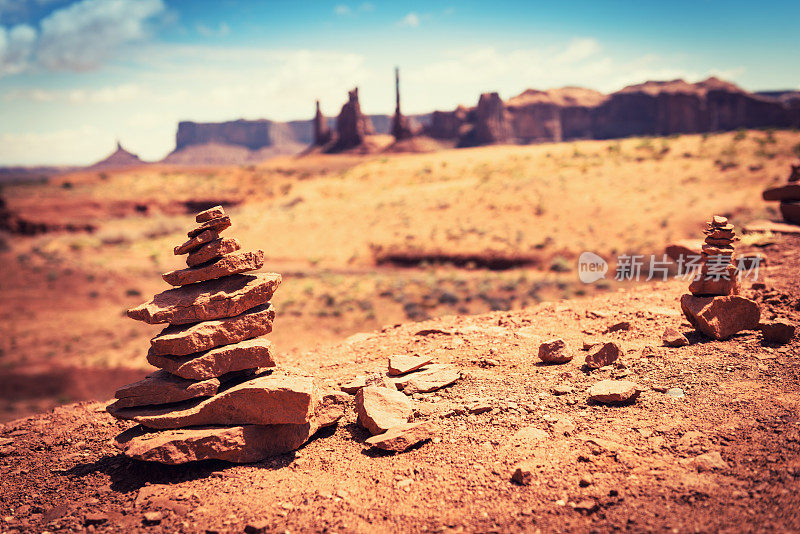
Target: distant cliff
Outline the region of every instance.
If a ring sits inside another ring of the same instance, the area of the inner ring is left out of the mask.
[[[609,95],[587,89],[572,87],[547,91],[528,90],[504,103],[493,93],[482,94],[478,106],[468,109],[461,106],[451,112],[436,111],[424,133],[434,138],[455,141],[459,147],[498,143],[526,143],[583,139],[603,139],[634,136],[652,136],[772,127],[783,128],[800,127],[800,100],[795,92],[750,93],[730,83],[714,78],[709,79],[692,85],[684,81],[650,82],[630,86]]]

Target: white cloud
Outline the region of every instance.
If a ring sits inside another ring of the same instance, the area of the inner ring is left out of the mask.
[[[56,70],[87,70],[95,68],[106,60],[121,47],[133,42],[139,41],[147,36],[146,24],[148,19],[166,10],[162,0],[83,0],[54,12],[40,22],[41,31],[37,47],[37,59],[43,66]]]
[[[27,100],[37,102],[57,102],[73,104],[112,104],[131,101],[146,96],[145,91],[139,86],[135,84],[122,84],[117,86],[111,86],[95,89],[52,90],[36,89],[18,90],[12,91],[4,95],[4,100],[8,101],[17,100]]]
[[[367,12],[371,12],[375,10],[375,6],[373,3],[369,2],[365,2],[361,4],[360,3],[359,9],[360,11]]]
[[[569,42],[565,49],[556,56],[555,61],[558,63],[572,63],[581,61],[597,54],[600,50],[600,45],[594,38],[576,38]]]
[[[401,19],[399,23],[402,26],[414,27],[418,27],[420,23],[420,18],[418,14],[414,12],[410,12]]]
[[[346,5],[340,4],[334,7],[334,13],[340,16],[344,16],[347,15],[351,13],[351,9]]]
[[[38,30],[26,24],[19,24],[8,28],[0,27],[0,76],[22,72],[34,65],[53,70],[68,70],[83,71],[96,68],[126,46],[141,41],[148,36],[148,22],[166,10],[163,0],[81,0],[72,4],[54,11],[40,21]],[[42,3],[48,0],[34,0]]]
[[[8,30],[0,26],[0,77],[6,74],[15,74],[22,71],[27,67],[36,37],[36,32],[31,26],[24,24],[19,24],[12,27]]]
[[[203,24],[198,24],[196,27],[196,31],[202,36],[207,38],[214,37],[219,37],[227,35],[230,33],[230,28],[225,22],[221,22],[217,28],[210,27]]]

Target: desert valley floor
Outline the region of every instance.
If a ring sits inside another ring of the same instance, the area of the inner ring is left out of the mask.
[[[739,229],[755,220],[776,218],[775,208],[761,200],[762,189],[783,182],[800,146],[800,133],[751,131],[713,135],[483,148],[408,155],[287,158],[249,167],[190,169],[152,166],[110,173],[87,172],[54,178],[50,182],[5,185],[1,195],[10,218],[40,225],[34,235],[2,234],[0,289],[0,408],[0,531],[326,531],[330,532],[459,531],[796,531],[800,526],[797,495],[800,484],[800,340],[777,346],[748,331],[721,342],[695,334],[679,311],[687,281],[581,284],[575,270],[577,256],[587,249],[608,258],[624,253],[660,254],[671,241],[700,238],[704,222],[713,214],[726,215]],[[166,467],[125,459],[113,445],[113,436],[132,425],[112,419],[104,410],[115,388],[147,374],[146,349],[157,329],[126,319],[124,310],[167,288],[159,275],[180,263],[171,253],[195,210],[219,201],[227,205],[244,248],[264,249],[267,270],[283,273],[273,339],[281,367],[314,376],[334,388],[357,375],[383,371],[391,354],[418,353],[461,368],[463,378],[445,389],[414,396],[414,418],[436,423],[435,438],[401,454],[379,453],[363,444],[369,433],[358,425],[352,407],[336,427],[323,430],[298,451],[246,466],[209,462]],[[791,234],[746,233],[737,247],[762,253],[768,260],[763,287],[745,284],[745,295],[760,303],[763,317],[800,321],[800,236]],[[606,377],[633,380],[644,390],[632,406],[606,407],[587,402],[587,388]],[[616,340],[625,352],[618,364],[589,372],[581,368],[584,341]],[[561,336],[579,355],[566,365],[541,365],[535,355],[540,343]],[[664,348],[661,337],[667,326],[687,334],[689,346]],[[535,467],[529,485],[510,479],[523,459]],[[481,414],[466,409],[478,401],[491,407]]]

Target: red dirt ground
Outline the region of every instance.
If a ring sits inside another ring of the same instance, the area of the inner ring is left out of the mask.
[[[353,409],[336,428],[324,431],[298,452],[240,467],[213,461],[174,468],[124,459],[110,444],[115,434],[130,426],[106,416],[103,402],[72,405],[0,426],[0,531],[124,531],[241,532],[248,526],[263,526],[268,531],[374,532],[551,531],[602,532],[614,530],[691,532],[796,531],[800,528],[799,339],[783,346],[769,345],[756,332],[744,332],[724,342],[710,341],[694,334],[680,315],[677,301],[687,284],[670,281],[583,299],[544,304],[517,311],[455,317],[389,327],[377,332],[352,336],[346,342],[322,351],[290,354],[283,365],[313,374],[335,385],[357,374],[384,369],[388,355],[398,353],[433,354],[438,362],[457,364],[465,374],[454,386],[416,398],[416,419],[435,419],[441,427],[437,438],[402,454],[382,454],[364,448],[367,432],[356,424]],[[763,316],[800,320],[800,237],[783,237],[763,249],[769,260],[767,290],[748,293],[762,303]],[[577,350],[585,339],[616,339],[626,351],[622,364],[590,373],[582,371],[580,355],[566,365],[540,366],[534,356],[539,343],[557,335]],[[598,380],[622,376],[645,387],[635,405],[611,408],[587,404],[586,389]],[[532,458],[539,465],[531,486],[520,486],[510,480],[515,463]],[[661,334],[668,325],[687,333],[692,344],[676,349],[661,347]],[[692,459],[707,452],[718,452],[726,466],[704,471]],[[465,415],[463,407],[474,399],[486,399],[495,409],[479,415]],[[163,515],[158,525],[146,525],[142,514],[157,511]],[[608,326],[627,320],[632,328],[604,335]],[[574,392],[559,396],[550,394],[554,385],[572,386]],[[662,391],[681,387],[686,396],[675,399]],[[84,527],[94,513],[100,525]]]

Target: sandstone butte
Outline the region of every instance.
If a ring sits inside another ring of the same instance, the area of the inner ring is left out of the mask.
[[[239,315],[247,310],[269,302],[281,281],[281,275],[273,273],[264,274],[237,274],[218,279],[201,282],[167,290],[154,296],[153,300],[128,310],[127,316],[150,324],[167,323],[174,325],[194,323]]]

